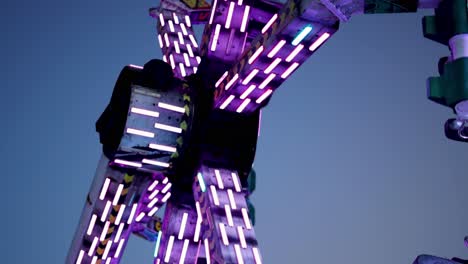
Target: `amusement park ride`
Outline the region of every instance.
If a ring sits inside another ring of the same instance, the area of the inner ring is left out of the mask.
[[[150,15],[157,19],[158,41],[163,53],[163,60],[151,60],[142,67],[133,65],[124,67],[116,83],[110,102],[96,123],[103,151],[79,224],[66,260],[68,264],[102,263],[118,264],[131,233],[155,243],[154,263],[262,263],[254,228],[254,208],[248,198],[255,188],[255,173],[252,168],[258,134],[260,110],[267,105],[272,93],[302,64],[336,33],[340,23],[347,22],[352,15],[363,14],[415,12],[419,9],[435,8],[435,15],[423,17],[423,32],[425,37],[449,47],[451,55],[439,60],[439,76],[428,79],[428,99],[453,109],[457,117],[446,121],[445,134],[450,139],[468,143],[468,0],[289,0],[286,4],[265,0],[215,0],[211,3],[201,0],[161,0],[159,7],[150,9]],[[468,261],[455,258],[451,260],[424,255],[416,258],[415,263],[468,263]],[[192,28],[192,24],[205,24],[202,40],[197,42]],[[155,213],[165,205],[163,219],[159,218]]]

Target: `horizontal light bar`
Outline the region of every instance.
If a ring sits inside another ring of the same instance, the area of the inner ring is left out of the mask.
[[[219,24],[218,23],[215,27],[215,30],[214,35],[212,41],[210,50],[213,51],[217,50],[216,49],[217,44],[219,37],[221,25]]]
[[[143,67],[141,66],[136,65],[132,64],[128,65],[133,68],[139,69],[143,69]]]
[[[237,74],[235,74],[233,78],[226,84],[225,90],[228,90],[238,79],[239,75]]]
[[[260,89],[262,89],[266,87],[276,76],[277,75],[273,73],[269,75],[259,86]]]
[[[139,130],[131,128],[127,128],[126,133],[137,135],[150,138],[154,138],[155,134],[154,133],[141,130]]]
[[[144,109],[133,107],[131,109],[132,114],[133,113],[140,114],[152,117],[159,117],[159,113],[157,112]]]
[[[185,113],[185,109],[182,107],[180,107],[164,103],[160,102],[159,104],[158,102],[158,107],[168,110],[169,110],[181,113]]]
[[[295,62],[281,75],[281,78],[286,79],[299,65],[299,63]]]
[[[261,31],[263,35],[266,31],[267,31],[276,20],[278,16],[278,14],[274,14],[273,16],[266,24],[262,29]]]
[[[168,163],[152,160],[147,159],[143,159],[142,162],[148,164],[157,166],[164,167],[166,168],[170,166],[170,164]]]
[[[119,159],[115,159],[114,162],[119,164],[135,167],[139,168],[143,166],[140,163],[128,161]]]
[[[244,99],[247,98],[248,94],[249,96],[250,94],[254,89],[255,91],[256,85],[252,84],[252,86],[251,84],[247,90],[246,88],[246,90],[240,97],[240,99]]]
[[[230,2],[230,3],[229,7],[226,21],[225,26],[226,29],[229,29],[230,27],[231,22],[234,10],[235,4],[234,2]]]
[[[227,76],[228,75],[228,71],[226,71],[220,78],[217,82],[216,81],[215,87],[218,87]]]
[[[167,125],[158,123],[155,123],[154,127],[158,129],[164,130],[176,133],[181,133],[182,131],[182,129],[180,128]]]
[[[151,143],[150,145],[149,143],[149,148],[155,149],[158,150],[172,152],[172,153],[176,152],[176,148],[174,147],[162,145],[156,144]]]
[[[330,37],[330,35],[329,33],[325,33],[321,35],[309,48],[310,51],[314,51]]]
[[[250,10],[250,6],[247,5],[245,8],[242,21],[240,30],[241,32],[245,32],[248,19]]]
[[[220,109],[224,109],[232,102],[235,97],[234,95],[230,95],[223,103],[220,107]]]
[[[250,102],[252,100],[248,98],[246,99],[245,99],[237,109],[236,111],[237,113],[241,113],[246,107]]]
[[[310,26],[306,26],[294,39],[292,42],[293,47],[294,46],[297,46],[302,40],[306,38],[308,34],[312,31],[312,27]]]
[[[256,101],[257,104],[260,104],[261,103],[273,92],[272,89],[269,89],[259,97]]]
[[[275,56],[279,50],[285,45],[286,41],[284,40],[280,40],[275,46],[268,54],[267,57],[272,58],[273,58],[274,54]]]
[[[255,76],[259,71],[258,69],[253,69],[249,74],[243,81],[242,83],[243,85],[247,85]]]
[[[281,62],[281,58],[277,58],[265,69],[264,73],[266,74],[268,74]]]
[[[248,60],[248,63],[251,64],[256,60],[259,55],[263,52],[264,48],[263,46],[262,46],[258,48]]]
[[[305,45],[301,44],[299,45],[290,53],[286,59],[286,62],[291,62],[304,47],[304,46]]]

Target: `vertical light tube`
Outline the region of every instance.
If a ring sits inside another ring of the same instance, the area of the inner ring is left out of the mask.
[[[230,2],[229,8],[226,21],[225,26],[226,29],[229,29],[230,27],[233,14],[234,10],[235,4],[234,2]]]
[[[250,6],[247,5],[245,8],[242,21],[240,30],[241,32],[245,32],[248,19],[250,10]]]

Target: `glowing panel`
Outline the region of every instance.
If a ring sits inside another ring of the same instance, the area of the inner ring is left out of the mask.
[[[165,167],[166,168],[170,166],[170,164],[168,163],[158,161],[154,160],[144,159],[143,158],[142,163],[144,163],[157,166],[161,167]]]
[[[158,150],[172,152],[176,152],[176,148],[174,147],[162,145],[156,144],[151,143],[150,145],[149,143],[149,148],[155,149]]]
[[[146,214],[143,212],[141,212],[136,218],[136,222],[140,222],[145,216]]]
[[[266,31],[267,31],[276,20],[278,16],[278,14],[274,14],[273,16],[266,24],[262,29],[261,31],[263,35]]]
[[[241,208],[242,216],[243,214],[244,223],[246,227],[248,230],[252,229],[251,223],[249,218],[248,213],[246,208]]]
[[[233,193],[234,192],[230,189],[227,190],[229,200],[231,205],[232,210],[233,209],[236,209],[236,205]]]
[[[286,59],[286,62],[291,62],[296,56],[304,47],[305,46],[301,44],[299,45],[290,53]]]
[[[225,109],[232,101],[235,97],[234,95],[230,95],[223,103],[220,107],[220,109]]]
[[[148,191],[153,191],[154,189],[157,185],[159,183],[158,180],[156,180],[148,187]]]
[[[102,241],[104,241],[105,237],[106,237],[107,233],[110,223],[111,222],[107,221],[106,222],[103,229],[99,240]]]
[[[193,35],[190,34],[189,37],[191,41],[193,46],[196,48],[198,48],[198,45]]]
[[[131,128],[127,128],[126,132],[130,134],[138,135],[141,136],[150,138],[154,138],[154,133],[140,130],[135,129]]]
[[[254,89],[255,91],[256,85],[250,85],[250,88],[249,86],[247,90],[246,88],[246,90],[240,97],[240,99],[245,99]]]
[[[185,113],[185,109],[182,107],[180,107],[164,103],[160,102],[159,104],[158,102],[158,107],[168,110],[169,110],[181,113]]]
[[[179,264],[183,264],[185,260],[186,255],[189,243],[189,240],[187,239],[185,239],[184,242],[181,255],[180,258]]]
[[[220,78],[217,82],[216,81],[215,87],[218,87],[227,76],[228,75],[228,71],[226,71]]]
[[[122,223],[119,226],[118,230],[114,239],[114,243],[115,242],[119,241],[121,235],[123,231],[124,225],[126,224]]]
[[[212,193],[213,198],[215,205],[219,206],[219,200],[217,192],[214,185],[212,185],[211,184],[210,189]]]
[[[118,215],[117,215],[115,223],[117,225],[119,225],[121,220],[126,207],[126,205],[124,204],[122,204],[119,209]]]
[[[151,200],[156,197],[156,196],[159,192],[159,190],[157,189],[153,191],[148,198]]]
[[[161,49],[164,47],[163,44],[162,38],[160,34],[158,34],[158,42]]]
[[[179,32],[177,33],[179,40],[179,41],[181,44],[185,44],[183,36],[181,32]]]
[[[122,249],[125,242],[125,239],[122,239],[119,244],[115,254],[115,258],[118,258],[120,254]]]
[[[104,222],[106,219],[110,209],[111,203],[110,201],[107,201],[106,205],[104,209],[100,219],[101,219],[101,222]]]
[[[175,62],[173,56],[173,54],[170,54],[169,56],[172,70],[173,69],[175,69]]]
[[[306,38],[308,34],[312,31],[312,27],[310,26],[306,26],[294,39],[292,42],[293,47],[294,46],[297,46],[302,40]]]
[[[272,50],[268,53],[267,57],[272,58],[273,58],[274,54],[275,56],[279,50],[284,46],[286,42],[285,40],[282,40],[278,42]]]
[[[159,20],[162,26],[165,26],[165,21],[162,13],[160,13],[159,16],[160,20]]]
[[[152,208],[157,202],[159,200],[156,196],[156,198],[152,199],[148,205],[148,208]]]
[[[214,36],[212,41],[210,50],[213,51],[217,50],[216,49],[217,44],[219,37],[221,25],[219,24],[218,23],[215,27],[215,29]]]
[[[124,186],[122,185],[124,184],[119,184],[119,185],[114,198],[112,204],[114,206],[116,206],[117,205],[119,200]]]
[[[181,23],[183,24],[180,24],[182,31],[184,35],[188,35],[187,28],[186,30],[185,24]]]
[[[164,130],[176,133],[181,133],[182,131],[182,129],[180,128],[167,125],[158,123],[155,123],[154,127],[158,129]],[[185,112],[185,109],[184,110]]]
[[[296,62],[292,64],[281,76],[281,78],[286,79],[299,65],[300,64]]]
[[[236,192],[241,192],[241,188],[240,186],[239,179],[236,173],[232,172],[231,174],[235,188]]]
[[[276,76],[277,75],[273,73],[269,75],[259,86],[260,89],[262,89],[266,87]]]
[[[187,14],[185,17],[185,20],[188,27],[191,27],[191,23],[190,18]]]
[[[108,178],[107,177],[104,183],[100,194],[99,199],[102,200],[104,199],[108,189],[110,183],[110,179]]]
[[[152,117],[159,117],[159,113],[157,112],[144,109],[133,107],[131,109],[132,114],[133,113],[149,116]]]
[[[162,233],[160,230],[158,233],[158,235],[155,248],[154,253],[154,257],[157,257],[159,249],[161,239]]]
[[[265,69],[264,73],[266,74],[268,74],[281,62],[281,58],[277,58]]]
[[[189,58],[187,53],[183,53],[184,61],[186,66],[189,67],[190,65],[190,63]]]
[[[269,89],[259,97],[256,101],[257,104],[259,104],[263,102],[273,91],[274,90]]]
[[[180,54],[180,49],[179,45],[177,41],[172,42],[174,43],[174,45],[176,53]]]
[[[103,255],[103,260],[107,259],[108,254],[109,254],[110,249],[112,245],[112,241],[108,241]]]
[[[174,241],[174,236],[170,236],[168,244],[165,255],[165,257],[164,261],[167,263],[169,262],[172,249]]]
[[[255,76],[259,71],[258,69],[253,69],[249,74],[243,81],[242,83],[243,85],[247,85]]]
[[[168,183],[162,190],[163,195],[165,193],[171,188],[172,184],[173,183]]]
[[[252,56],[248,59],[248,63],[251,64],[257,59],[259,55],[263,52],[264,48],[262,45],[261,47],[256,50]]]
[[[130,64],[129,66],[133,68],[139,69],[143,69],[143,67],[141,66]]]
[[[164,37],[167,49],[168,47],[169,49],[170,44],[169,37],[168,39],[168,34],[166,33],[165,32]]]
[[[214,0],[213,2],[210,18],[209,22],[210,26],[212,24],[215,12],[216,12],[217,0]]]
[[[197,174],[197,178],[199,182],[201,190],[203,191],[201,192],[205,192],[206,190],[206,186],[204,181],[203,176],[199,171]]]
[[[174,26],[172,20],[168,20],[169,27],[171,32],[172,32],[176,31],[174,30]]]
[[[133,220],[134,216],[136,212],[137,206],[139,204],[133,204],[131,212],[129,217],[127,221],[127,224],[131,224]]]
[[[260,257],[259,250],[258,252],[258,248],[254,247],[255,248],[252,248],[253,253],[255,262],[255,264],[262,264]]]
[[[237,260],[238,264],[244,264],[243,258],[242,255],[241,250],[238,244],[235,244],[234,246]]]
[[[182,77],[185,77],[186,75],[186,73],[185,68],[183,63],[179,63],[179,67],[181,72]]]
[[[188,216],[188,214],[186,213],[184,213],[181,221],[181,224],[178,236],[179,241],[180,239],[181,241],[184,235],[186,224]]]
[[[225,26],[226,29],[229,29],[230,27],[231,22],[233,13],[234,11],[235,4],[234,2],[230,2],[230,4],[228,12],[226,21]]]
[[[224,224],[223,223],[219,223],[219,226],[223,242],[224,245],[227,246],[229,245],[229,241],[228,240],[227,235]]]
[[[90,257],[94,254],[98,241],[98,237],[94,237],[93,241],[88,252],[88,256]]]
[[[159,208],[157,207],[155,207],[147,214],[151,217],[157,212]]]
[[[245,32],[248,19],[250,10],[250,6],[247,5],[245,8],[242,21],[240,30],[241,32]]]
[[[228,222],[228,225],[232,227],[234,224],[232,216],[231,207],[230,209],[229,205],[226,204],[225,206],[225,210]]]
[[[321,35],[309,48],[310,51],[314,51],[330,37],[330,35],[329,33],[325,33]]]
[[[142,165],[139,163],[127,161],[119,159],[115,159],[114,162],[117,163],[124,165],[136,167],[140,168]]]
[[[233,78],[226,84],[225,90],[228,90],[238,79],[239,75],[237,74],[235,74]]]
[[[166,194],[162,199],[161,201],[164,203],[170,198],[171,194],[169,191],[167,194],[166,192]]]
[[[171,13],[173,14],[174,22],[177,24],[179,24],[179,19],[177,15],[175,14],[177,13]]]
[[[190,57],[194,57],[194,54],[192,48],[190,44],[186,44],[187,49]]]
[[[220,171],[216,169],[215,172],[215,176],[217,180],[218,186],[220,189],[224,189],[224,185],[220,174]]]
[[[87,230],[87,235],[91,235],[93,229],[97,218],[97,215],[95,214],[93,214],[91,218],[90,223]]]
[[[241,113],[251,101],[252,100],[248,98],[246,99],[245,99],[237,109],[236,111],[237,113]]]

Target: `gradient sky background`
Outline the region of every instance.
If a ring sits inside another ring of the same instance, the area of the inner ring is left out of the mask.
[[[443,123],[452,116],[451,111],[426,99],[426,77],[437,75],[437,60],[448,53],[447,48],[422,38],[421,17],[430,11],[414,14],[360,16],[341,26],[341,30],[281,87],[263,113],[262,131],[255,163],[258,177],[257,190],[253,197],[257,212],[256,231],[265,263],[311,263],[410,264],[418,254],[427,253],[449,257],[468,257],[468,249],[463,247],[463,237],[468,234],[468,182],[466,162],[467,145],[448,141],[443,135]],[[155,1],[91,0],[69,1],[47,0],[40,1],[8,0],[0,8],[2,33],[1,50],[3,62],[0,67],[3,81],[0,110],[4,113],[0,136],[3,141],[1,145],[3,210],[0,220],[3,227],[2,263],[63,263],[72,239],[100,154],[100,145],[93,125],[107,104],[119,72],[126,63],[143,64],[151,58],[161,58],[155,35],[155,22],[147,14],[148,7],[157,5]],[[154,245],[133,237],[121,263],[151,263]]]

